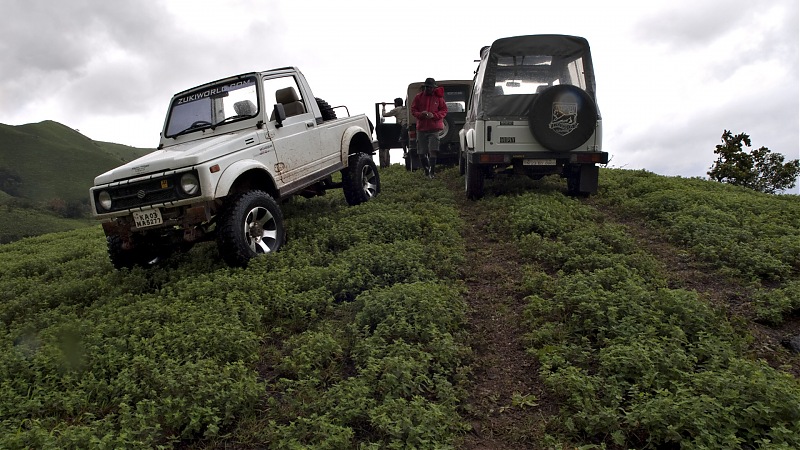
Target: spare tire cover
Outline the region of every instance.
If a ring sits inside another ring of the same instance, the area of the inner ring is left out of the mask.
[[[554,151],[566,151],[575,149],[588,140],[595,130],[597,119],[597,110],[596,105],[588,93],[578,87],[571,85],[555,85],[538,94],[531,107],[528,116],[530,129],[533,135],[544,147]]]

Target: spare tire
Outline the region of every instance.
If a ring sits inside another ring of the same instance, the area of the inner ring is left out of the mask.
[[[337,118],[336,114],[333,108],[324,100],[315,97],[315,99],[319,108],[320,109],[323,121],[333,120]]]
[[[549,88],[537,95],[530,109],[528,117],[530,130],[539,143],[552,151],[567,151],[575,149],[588,140],[595,129],[598,116],[596,104],[586,91],[572,85],[557,85]]]
[[[450,132],[450,122],[447,117],[446,117],[442,119],[443,126],[443,130],[439,130],[437,134],[440,140],[445,140],[445,139],[448,135]]]

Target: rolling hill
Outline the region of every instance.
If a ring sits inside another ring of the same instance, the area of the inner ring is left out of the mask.
[[[26,237],[78,228],[93,224],[84,205],[88,203],[88,192],[96,175],[148,153],[154,149],[137,148],[114,143],[95,141],[64,125],[53,121],[14,126],[0,124],[0,206],[3,212],[0,216],[0,244],[14,241]]]
[[[53,121],[42,122],[15,126],[0,124],[0,185],[6,193],[14,197],[38,203],[59,199],[66,201],[85,201],[95,176],[149,152],[154,149],[136,148],[114,143],[95,141],[64,125]]]

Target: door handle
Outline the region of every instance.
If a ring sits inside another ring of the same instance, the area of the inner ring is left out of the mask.
[[[314,126],[314,122],[313,121],[309,121],[307,122],[306,123],[307,127],[310,128]]]

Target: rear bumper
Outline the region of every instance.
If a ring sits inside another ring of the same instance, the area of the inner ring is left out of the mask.
[[[466,156],[471,164],[500,165],[511,165],[518,161],[521,162],[527,160],[555,160],[555,165],[578,164],[608,164],[608,152],[467,152]]]

